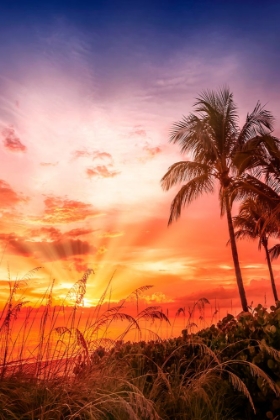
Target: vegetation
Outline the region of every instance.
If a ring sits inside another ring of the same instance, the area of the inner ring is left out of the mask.
[[[280,304],[267,310],[260,305],[250,313],[235,318],[230,314],[220,322],[195,334],[191,333],[195,308],[203,309],[208,300],[203,298],[193,304],[181,336],[164,340],[154,333],[152,340],[141,341],[141,320],[147,319],[151,322],[170,323],[159,307],[148,307],[140,312],[138,297],[152,286],[144,286],[131,293],[136,297],[137,315],[133,317],[125,313],[125,300],[119,306],[103,308],[110,281],[92,315],[83,322],[81,308],[86,289],[87,278],[92,274],[89,269],[67,294],[73,301],[72,308],[52,306],[53,282],[45,296],[45,304],[38,308],[25,308],[25,316],[21,318],[25,302],[22,290],[25,280],[10,282],[10,296],[0,315],[0,420],[19,419],[23,420],[102,419],[162,420],[225,419],[230,420],[276,418],[280,413]],[[125,322],[123,332],[117,340],[110,339],[108,333],[110,324],[119,320]],[[29,343],[35,323],[39,325],[35,348]],[[138,342],[127,341],[129,330],[139,331]],[[62,314],[65,325],[59,324]],[[183,312],[182,307],[176,313]],[[34,274],[28,273],[27,278]]]
[[[227,88],[218,92],[208,91],[199,96],[195,105],[195,114],[191,114],[174,124],[170,139],[171,143],[179,143],[182,154],[188,153],[193,159],[178,162],[172,165],[162,179],[162,186],[164,190],[168,190],[176,184],[186,182],[180,189],[173,200],[171,206],[169,224],[180,217],[182,207],[189,204],[204,193],[213,193],[217,181],[219,185],[219,195],[221,211],[221,215],[226,213],[232,253],[237,283],[243,311],[249,311],[241,273],[233,226],[231,211],[232,201],[236,198],[242,198],[247,195],[252,196],[260,195],[266,204],[278,209],[279,199],[278,192],[273,188],[279,185],[279,170],[280,154],[279,141],[271,135],[273,127],[273,118],[270,112],[262,108],[258,102],[252,113],[248,114],[244,126],[240,128],[237,123],[237,111],[232,94]],[[264,172],[266,177],[266,186],[259,178]]]

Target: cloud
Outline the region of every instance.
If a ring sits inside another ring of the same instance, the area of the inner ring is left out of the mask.
[[[30,238],[30,239],[34,239],[47,240],[56,241],[61,239],[63,235],[61,231],[59,229],[52,227],[40,227],[42,228],[33,229],[29,230]]]
[[[101,160],[108,159],[112,160],[112,155],[106,152],[101,152],[95,151],[97,152],[93,152],[93,160],[98,159],[103,159]]]
[[[73,255],[85,255],[90,253],[91,249],[90,244],[86,241],[82,241],[79,239],[75,240],[71,239],[67,241],[61,241],[47,242],[37,243],[36,245],[35,252],[38,252],[48,259],[53,260],[66,259]]]
[[[124,235],[124,233],[120,231],[107,231],[99,235],[99,237],[108,238],[112,238],[122,236]]]
[[[0,208],[5,208],[10,207],[16,205],[21,202],[25,202],[29,199],[28,198],[20,195],[14,191],[6,181],[2,180],[0,180]]]
[[[74,267],[76,272],[85,272],[88,268],[89,270],[89,265],[86,263],[85,263],[83,259],[79,257],[73,257],[71,260],[72,263]]]
[[[92,158],[92,160],[100,159],[103,160],[109,159],[111,161],[113,160],[111,154],[103,151],[97,151],[81,150],[77,150],[73,153],[75,159],[84,157],[88,158]]]
[[[91,233],[95,231],[94,229],[77,228],[75,229],[73,229],[65,233],[66,236],[75,237],[83,235],[86,235]]]
[[[89,217],[95,217],[103,214],[95,210],[92,205],[84,202],[60,198],[60,197],[49,196],[44,200],[45,206],[45,210],[43,216],[40,220],[43,223],[55,223],[59,224],[62,223],[68,223],[80,221],[84,220]]]
[[[94,177],[96,176],[104,178],[111,178],[117,176],[120,172],[118,171],[110,170],[104,165],[100,165],[93,168],[87,168],[86,172],[89,177]]]
[[[73,152],[74,156],[74,158],[78,158],[85,157],[90,157],[92,156],[92,152],[90,152],[86,150],[77,150]]]
[[[157,146],[158,147],[152,147],[147,143],[143,148],[144,151],[147,152],[150,157],[153,157],[158,154],[162,152],[162,149],[161,148]]]
[[[26,151],[26,147],[20,140],[17,136],[13,127],[7,127],[3,130],[2,131],[2,135],[4,139],[3,141],[5,148],[12,152],[24,152]]]
[[[62,240],[44,241],[30,241],[23,237],[12,233],[10,234],[0,234],[0,240],[6,243],[8,252],[18,256],[29,257],[34,257],[50,261],[63,259],[64,260],[74,255],[86,255],[93,252],[94,250],[87,241],[82,241],[79,239]]]
[[[147,137],[147,133],[146,130],[143,129],[141,125],[137,125],[133,127],[132,131],[130,131],[129,136],[129,137],[131,136],[135,136],[144,138]]]
[[[58,164],[58,162],[50,163],[52,162],[41,162],[40,165],[45,167],[52,166],[57,166]]]
[[[91,233],[95,231],[94,229],[76,228],[69,231],[63,232],[60,230],[56,228],[46,226],[48,227],[43,227],[29,230],[28,233],[30,235],[29,240],[36,241],[58,241],[62,240],[66,238],[76,238],[79,236],[86,235]]]
[[[0,234],[0,241],[3,241],[5,244],[9,253],[9,250],[12,254],[20,256],[28,257],[32,256],[33,253],[27,245],[25,241],[19,236],[15,234],[11,233],[12,234]]]

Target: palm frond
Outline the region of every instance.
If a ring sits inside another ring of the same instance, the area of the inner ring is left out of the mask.
[[[217,145],[215,141],[215,137],[209,124],[207,118],[201,118],[191,113],[188,118],[184,117],[182,121],[174,123],[170,136],[170,142],[175,143],[179,143],[182,154],[187,153],[191,153],[195,161],[203,163],[214,162],[218,157],[218,152]],[[201,154],[202,150],[204,154]]]
[[[253,240],[257,238],[257,237],[256,233],[252,232],[251,230],[245,229],[242,229],[235,231],[235,235],[236,239],[251,239]]]
[[[277,259],[279,257],[280,253],[280,244],[278,244],[274,245],[270,250],[269,248],[269,254],[271,258],[271,260]]]
[[[258,101],[253,111],[249,114],[247,114],[246,121],[244,125],[240,131],[237,141],[238,145],[242,145],[251,138],[257,135],[266,131],[270,132],[273,130],[273,126],[274,118],[270,112],[271,111],[265,110],[261,105]]]
[[[210,172],[210,169],[208,165],[196,162],[190,161],[181,161],[172,165],[164,176],[161,181],[162,188],[167,191],[168,190],[177,183],[189,181],[193,178]]]
[[[169,218],[168,225],[170,225],[173,221],[178,219],[180,216],[182,207],[188,205],[193,201],[204,193],[213,193],[214,189],[214,183],[211,175],[207,173],[194,178],[181,188],[179,192],[176,195],[171,204],[170,216]]]
[[[280,203],[280,198],[277,192],[267,184],[263,182],[255,177],[249,174],[245,174],[243,177],[239,177],[235,179],[230,187],[230,192],[235,192],[237,200],[241,200],[248,197],[257,198],[264,204],[275,206]]]

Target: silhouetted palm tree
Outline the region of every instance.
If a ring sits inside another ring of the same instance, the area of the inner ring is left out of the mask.
[[[280,230],[278,225],[270,217],[271,213],[263,203],[257,199],[247,198],[241,205],[239,211],[239,215],[233,218],[234,227],[238,229],[235,232],[235,237],[238,239],[248,238],[246,239],[259,239],[258,246],[259,249],[264,248],[266,256],[271,282],[272,289],[275,301],[278,301],[278,296],[274,278],[268,246],[269,237],[278,237]]]
[[[263,205],[269,213],[269,222],[271,225],[273,219],[275,223],[279,223],[280,217],[280,140],[272,135],[268,130],[261,128],[261,136],[257,133],[243,145],[241,149],[235,154],[233,161],[238,169],[238,175],[241,175],[234,180],[232,187],[236,198],[242,199],[249,197],[257,199],[258,203]],[[267,220],[263,225],[263,229],[266,229]]]
[[[172,165],[161,180],[163,189],[168,190],[177,183],[185,183],[172,201],[168,225],[180,216],[182,207],[189,204],[204,193],[213,193],[216,181],[219,185],[219,196],[222,216],[226,212],[232,253],[237,283],[243,311],[247,311],[248,307],[240,267],[231,213],[231,205],[234,198],[233,182],[237,174],[237,169],[234,160],[236,154],[242,150],[248,141],[257,136],[262,136],[272,131],[273,116],[258,103],[252,113],[248,114],[243,128],[239,128],[237,110],[232,93],[226,88],[217,92],[209,91],[202,93],[195,104],[195,114],[191,114],[174,124],[170,139],[171,143],[179,143],[182,153],[189,153],[192,159],[179,162]],[[243,194],[248,181],[244,179],[243,184],[238,186],[238,195]]]

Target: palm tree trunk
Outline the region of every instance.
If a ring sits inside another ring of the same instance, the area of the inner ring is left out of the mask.
[[[274,275],[273,273],[271,261],[268,249],[267,243],[264,243],[262,244],[265,250],[267,262],[269,270],[271,282],[272,289],[275,301],[276,303],[278,300],[278,296],[275,283]]]
[[[226,210],[230,240],[232,254],[235,270],[236,279],[240,296],[242,308],[244,312],[248,312],[248,306],[244,287],[241,272],[238,255],[235,237],[234,232],[233,221],[232,223],[231,209],[228,196],[226,196]]]

